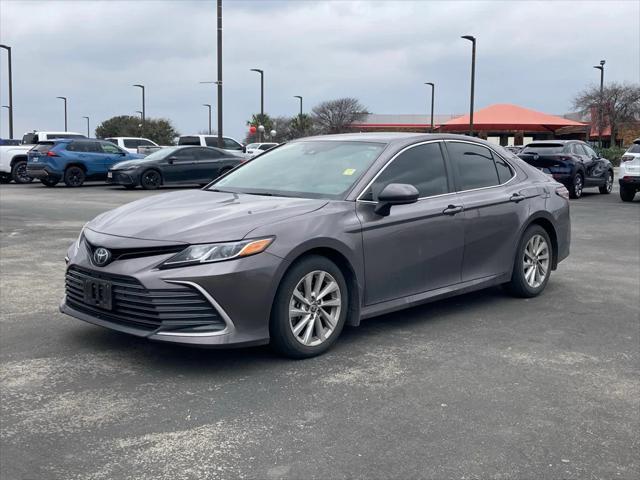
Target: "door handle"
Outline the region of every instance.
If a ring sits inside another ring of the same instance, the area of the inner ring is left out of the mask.
[[[513,193],[509,200],[512,202],[518,203],[519,202],[525,200],[526,197],[518,193]]]
[[[449,205],[448,207],[444,209],[442,213],[446,215],[454,215],[463,211],[463,207],[461,206]]]

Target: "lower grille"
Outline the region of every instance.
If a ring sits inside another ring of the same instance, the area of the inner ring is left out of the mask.
[[[67,271],[65,280],[67,301],[70,307],[93,316],[121,324],[151,331],[158,330],[174,330],[197,327],[204,328],[208,331],[222,331],[227,325],[213,305],[198,291],[187,286],[176,286],[170,289],[149,290],[134,278],[89,270],[71,266]],[[84,287],[86,280],[98,280],[111,282],[112,310],[107,310],[85,302]]]

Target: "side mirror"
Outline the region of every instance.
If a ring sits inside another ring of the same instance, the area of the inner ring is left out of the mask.
[[[393,183],[387,185],[378,196],[378,201],[374,210],[378,215],[385,216],[389,216],[391,206],[396,205],[416,203],[419,197],[419,192],[413,185]]]
[[[169,157],[168,160],[168,164],[173,164],[176,158],[172,156],[173,157]]]
[[[242,151],[243,153],[247,153],[247,148],[245,144],[243,147],[242,145]]]

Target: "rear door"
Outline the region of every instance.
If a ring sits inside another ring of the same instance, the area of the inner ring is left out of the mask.
[[[356,213],[361,220],[365,262],[365,304],[369,305],[408,296],[458,283],[460,279],[464,240],[462,208],[456,194],[450,191],[450,182],[440,142],[428,142],[408,147],[396,155],[362,193],[356,203]],[[414,204],[392,206],[389,216],[380,216],[374,211],[379,193],[389,183],[402,183],[414,185],[420,193],[420,199]],[[457,206],[459,211],[455,214],[452,207]]]
[[[193,181],[196,183],[203,184],[208,183],[213,179],[217,178],[223,156],[222,152],[212,148],[197,148],[195,153],[194,174]]]
[[[83,164],[86,169],[86,174],[88,178],[99,178],[103,175],[106,179],[106,171],[104,165],[104,155],[100,146],[99,142],[87,140],[79,140],[68,143],[66,147],[67,159],[67,163],[77,162]]]
[[[539,195],[538,189],[525,186],[518,182],[512,167],[491,149],[477,143],[447,140],[445,144],[455,177],[455,185],[464,208],[464,258],[462,266],[462,281],[471,281],[509,272],[512,266],[521,225],[527,217],[530,199]]]

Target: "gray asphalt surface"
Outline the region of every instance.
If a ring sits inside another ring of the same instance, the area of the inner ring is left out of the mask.
[[[571,255],[554,273],[543,296],[530,300],[514,299],[496,288],[365,321],[359,328],[346,329],[336,347],[324,356],[304,361],[283,360],[266,348],[221,351],[194,349],[152,343],[92,326],[57,313],[64,286],[64,254],[84,223],[102,211],[152,193],[102,186],[52,189],[37,184],[0,186],[1,272],[0,374],[1,426],[0,477],[6,479],[392,478],[475,479],[640,478],[640,194],[632,204],[621,203],[617,191],[605,197],[590,189],[583,199],[572,201],[573,238]]]

